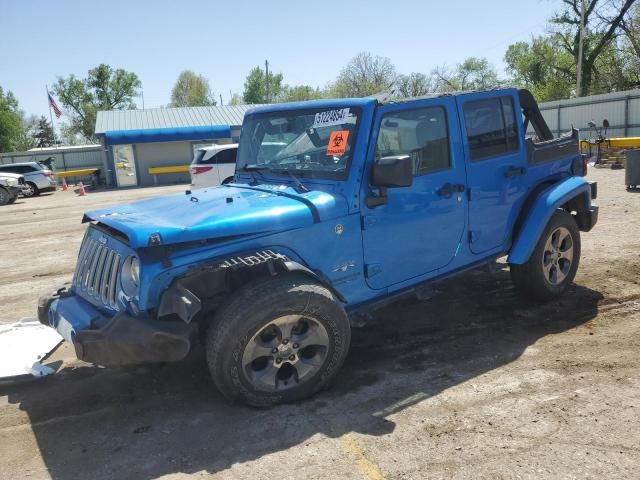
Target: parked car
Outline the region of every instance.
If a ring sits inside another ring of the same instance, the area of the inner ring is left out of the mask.
[[[39,321],[56,329],[71,344],[80,360],[112,367],[182,360],[200,339],[205,339],[208,366],[216,386],[228,398],[259,406],[302,399],[329,385],[348,353],[352,325],[365,325],[367,311],[433,282],[506,256],[516,289],[539,302],[559,298],[573,281],[581,258],[580,232],[589,232],[597,221],[596,184],[585,181],[586,165],[578,150],[578,132],[554,139],[530,91],[507,89],[386,102],[372,98],[323,100],[257,107],[245,113],[233,184],[156,198],[85,213],[83,221],[89,222],[71,285],[39,300]],[[261,156],[261,149],[272,141],[287,143],[274,155]],[[538,142],[524,138],[528,125],[535,130]]]
[[[190,167],[191,179],[192,185],[197,188],[206,187],[211,187],[230,182],[233,178],[235,170],[236,156],[238,148],[238,144],[226,144],[224,145],[213,145],[199,149],[195,152],[193,160]]]
[[[1,172],[0,170],[0,206],[14,203],[25,187],[25,181],[23,175]]]
[[[17,163],[0,165],[0,172],[4,172],[22,174],[25,178],[25,182],[26,188],[22,194],[27,197],[36,196],[43,192],[56,191],[56,184],[53,172],[44,165],[38,162],[26,162],[24,163]]]

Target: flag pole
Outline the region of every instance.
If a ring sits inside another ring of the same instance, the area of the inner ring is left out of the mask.
[[[51,123],[54,140],[54,145],[57,150],[58,146],[58,145],[56,137],[55,128],[53,121],[53,119],[51,103],[49,100],[50,96],[50,94],[48,90],[48,85],[45,85],[47,93],[47,101],[49,109]]]

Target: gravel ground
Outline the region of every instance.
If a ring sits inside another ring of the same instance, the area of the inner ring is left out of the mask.
[[[640,355],[640,194],[624,192],[624,171],[592,170],[589,177],[599,182],[600,221],[593,232],[583,235],[583,255],[575,286],[559,301],[545,305],[530,304],[514,294],[505,265],[481,269],[437,285],[429,301],[403,300],[376,312],[373,324],[354,331],[353,346],[345,366],[330,390],[302,403],[260,411],[226,403],[214,389],[199,354],[183,362],[137,375],[95,367],[75,360],[71,349],[65,344],[46,362],[60,369],[52,378],[22,384],[0,385],[0,478],[104,479],[210,477],[218,479],[307,478],[390,479],[461,478],[637,478],[640,467]],[[83,210],[183,189],[179,186],[94,193],[81,199],[66,191],[0,208],[0,320],[9,321],[33,314],[38,295],[70,279],[83,230],[79,222]]]

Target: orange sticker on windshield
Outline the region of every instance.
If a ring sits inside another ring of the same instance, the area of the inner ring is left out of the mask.
[[[340,156],[344,154],[346,149],[349,132],[348,130],[340,130],[331,132],[326,152],[326,155],[333,156]]]

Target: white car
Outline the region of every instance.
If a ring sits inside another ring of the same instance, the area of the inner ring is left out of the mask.
[[[192,185],[197,188],[217,186],[232,181],[235,172],[236,156],[238,148],[238,144],[227,144],[223,145],[214,145],[202,148],[196,151],[190,167],[191,179]]]
[[[43,164],[38,162],[25,162],[23,163],[16,163],[0,165],[0,173],[14,173],[24,176],[25,180],[25,188],[22,194],[26,197],[36,196],[43,192],[56,191],[56,183],[53,172],[49,168]]]

